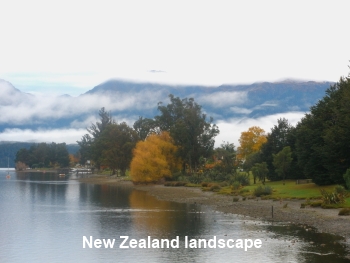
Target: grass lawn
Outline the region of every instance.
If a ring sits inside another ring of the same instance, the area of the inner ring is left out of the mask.
[[[285,184],[284,186],[282,181],[266,182],[265,185],[269,185],[273,188],[273,192],[270,197],[280,199],[286,198],[305,199],[309,198],[310,199],[314,199],[321,198],[320,189],[324,189],[328,191],[333,191],[335,185],[323,186],[318,186],[314,183],[304,184],[296,184],[295,180],[286,180]],[[260,182],[255,185],[253,183],[249,186],[245,186],[244,189],[248,189],[251,194],[257,186],[261,184]]]
[[[264,184],[269,186],[273,188],[273,193],[265,198],[278,199],[321,199],[321,194],[320,190],[323,189],[329,192],[333,192],[336,185],[320,186],[313,183],[303,184],[296,184],[296,180],[286,180],[284,186],[282,181],[276,181],[272,182],[268,181]],[[255,188],[263,184],[259,181],[254,185],[252,175],[250,175],[250,185],[242,188],[236,191],[236,195],[248,196],[252,196]],[[221,194],[231,194],[232,192],[231,187],[222,187],[219,192]],[[339,205],[339,207],[350,207],[350,196],[345,199],[345,203]]]

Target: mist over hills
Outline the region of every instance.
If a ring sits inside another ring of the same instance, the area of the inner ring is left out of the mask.
[[[86,132],[86,128],[98,120],[98,112],[102,107],[111,112],[117,122],[126,121],[130,126],[137,120],[139,116],[151,118],[158,114],[157,108],[158,102],[169,103],[168,95],[172,94],[181,98],[194,98],[197,103],[201,105],[206,115],[214,118],[214,122],[218,124],[220,129],[220,136],[230,135],[234,139],[221,137],[218,140],[236,141],[241,131],[249,125],[270,125],[272,119],[277,122],[277,116],[287,116],[292,114],[295,119],[301,117],[313,105],[325,95],[325,91],[333,82],[296,81],[290,80],[275,82],[264,82],[242,85],[201,86],[197,85],[170,85],[151,83],[145,83],[116,80],[109,80],[76,97],[65,95],[56,96],[52,95],[34,95],[22,92],[5,80],[0,80],[0,141],[34,141],[75,143]]]
[[[154,109],[159,101],[167,102],[167,95],[172,94],[181,98],[192,97],[200,104],[207,113],[215,116],[220,119],[243,117],[256,117],[268,114],[280,113],[294,111],[308,111],[310,106],[316,103],[319,99],[323,97],[327,88],[334,83],[330,82],[319,82],[309,81],[305,82],[288,80],[274,83],[268,82],[264,82],[245,85],[222,85],[217,87],[209,86],[183,86],[165,85],[150,83],[135,83],[116,80],[111,80],[95,87],[91,90],[82,95],[98,95],[125,98],[138,98],[138,96],[144,96],[144,103],[135,106],[134,113],[143,105],[143,109],[150,107],[154,115]],[[149,115],[145,117],[153,117]]]
[[[264,82],[247,85],[222,85],[217,87],[195,86],[178,86],[149,83],[141,83],[111,80],[97,86],[85,93],[77,97],[72,97],[68,95],[54,96],[36,96],[22,92],[6,81],[0,79],[0,132],[10,128],[23,129],[39,129],[84,128],[90,126],[91,122],[95,120],[98,110],[102,107],[111,112],[117,121],[125,121],[132,124],[139,116],[151,118],[156,115],[158,102],[168,103],[168,95],[172,94],[181,98],[192,97],[201,105],[208,116],[212,116],[216,121],[237,118],[255,118],[268,115],[295,111],[306,112],[325,94],[325,90],[333,83],[329,82],[316,82],[310,81],[306,82],[286,81],[272,83]]]

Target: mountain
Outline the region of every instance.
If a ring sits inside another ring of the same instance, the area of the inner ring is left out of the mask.
[[[131,114],[149,117],[154,116],[157,103],[154,99],[155,97],[162,101],[167,102],[167,96],[170,94],[183,98],[188,97],[193,97],[203,108],[207,112],[221,119],[243,117],[257,117],[271,114],[295,111],[300,111],[305,112],[321,98],[325,95],[325,90],[333,84],[332,82],[297,81],[289,80],[274,83],[268,82],[264,82],[247,85],[222,85],[217,87],[197,86],[179,86],[165,85],[150,83],[134,83],[117,80],[111,80],[95,87],[83,95],[89,95],[110,96],[116,99],[120,98],[136,96],[145,96],[148,101],[153,101],[152,112],[138,112],[136,108],[131,109]]]
[[[325,95],[325,90],[333,83],[329,82],[299,81],[263,82],[246,85],[222,85],[217,87],[173,85],[146,83],[129,82],[117,80],[111,80],[97,86],[85,93],[77,97],[73,97],[65,95],[53,97],[39,97],[21,92],[3,79],[0,83],[0,133],[7,129],[51,129],[74,128],[86,128],[95,120],[99,109],[103,107],[110,111],[117,121],[126,121],[131,124],[140,116],[151,118],[158,114],[157,107],[159,102],[168,103],[168,95],[172,94],[181,98],[192,97],[201,105],[208,116],[212,116],[217,121],[238,118],[255,118],[272,114],[296,111],[305,112],[321,98]]]

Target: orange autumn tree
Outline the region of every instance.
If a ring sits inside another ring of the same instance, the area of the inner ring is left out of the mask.
[[[237,159],[240,161],[244,161],[248,155],[258,152],[263,144],[267,141],[266,135],[264,130],[261,128],[257,126],[253,126],[248,129],[248,131],[242,132],[241,135],[240,140],[239,138],[240,145],[237,149]]]
[[[133,152],[133,158],[131,162],[130,169],[130,175],[134,183],[145,183],[156,182],[162,179],[162,178],[171,177],[173,172],[178,171],[181,167],[181,162],[176,156],[177,147],[174,145],[173,140],[168,132],[163,132],[160,134],[153,134],[147,137],[145,141],[139,141],[136,146]]]

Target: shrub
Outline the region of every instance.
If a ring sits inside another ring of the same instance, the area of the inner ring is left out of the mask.
[[[208,178],[209,181],[225,181],[229,179],[230,175],[228,174],[223,173],[214,169],[209,171],[204,172],[203,176],[207,178]]]
[[[350,215],[350,208],[344,208],[340,210],[338,214],[339,215],[344,215],[345,216]]]
[[[231,186],[232,188],[232,190],[237,190],[241,187],[241,183],[237,181],[236,181],[234,182],[233,182]]]
[[[239,182],[242,186],[246,186],[250,184],[249,182],[249,178],[248,174],[244,173],[239,173],[235,175],[236,176],[231,177],[230,181],[233,183],[235,182]]]
[[[16,171],[22,171],[27,169],[29,167],[24,163],[19,161],[19,162],[16,163],[16,168],[15,166]]]
[[[225,187],[229,185],[227,182],[223,182],[219,183],[220,187]]]
[[[200,184],[202,182],[203,178],[202,176],[198,175],[192,175],[188,177],[189,182],[195,184]]]
[[[249,191],[249,189],[244,188],[239,191],[242,195],[244,193],[248,193]]]
[[[217,184],[212,184],[210,187],[210,191],[218,191],[222,188]]]
[[[342,195],[345,197],[349,194],[348,193],[344,187],[340,185],[336,185],[334,189],[335,193]]]
[[[180,171],[178,172],[176,172],[172,174],[172,177],[168,178],[167,179],[167,180],[172,181],[182,181],[183,177],[185,177],[185,175]]]
[[[324,201],[314,201],[316,202],[311,202],[308,204],[312,207],[321,207],[323,202]]]
[[[350,168],[348,169],[347,169],[345,174],[343,175],[343,179],[344,178],[347,189],[350,190]]]
[[[258,187],[254,189],[254,194],[257,198],[258,197],[266,195],[270,195],[272,192],[272,188],[270,186],[264,185],[265,186],[262,185],[258,186]]]
[[[338,188],[333,191],[334,192],[329,192],[323,189],[319,190],[321,191],[322,199],[322,204],[324,205],[335,204],[344,203],[345,201],[345,195],[343,192],[339,192],[337,191],[342,191]]]
[[[208,182],[202,182],[201,185],[203,187],[208,187]]]

